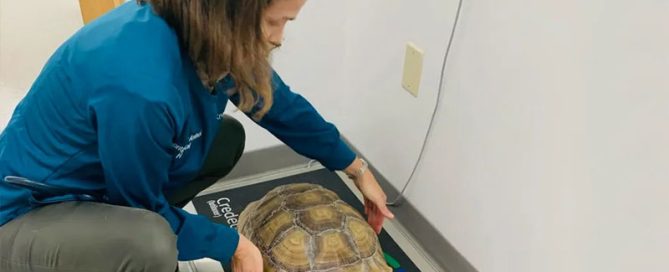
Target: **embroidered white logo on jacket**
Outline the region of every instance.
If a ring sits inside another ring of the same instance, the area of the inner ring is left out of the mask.
[[[190,149],[193,141],[200,138],[202,135],[202,131],[196,133],[191,135],[189,138],[189,143],[184,146],[179,145],[175,143],[174,142],[173,146],[179,153],[176,156],[175,158],[178,159],[182,158],[185,152]]]
[[[202,132],[201,131],[199,132],[194,134],[189,137],[189,142],[191,142],[195,140],[196,139],[200,138],[202,136]]]

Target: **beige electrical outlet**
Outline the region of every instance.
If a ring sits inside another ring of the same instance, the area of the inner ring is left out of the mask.
[[[404,61],[402,87],[410,93],[417,98],[422,74],[423,58],[424,54],[422,50],[412,43],[408,42],[406,47],[405,62]]]

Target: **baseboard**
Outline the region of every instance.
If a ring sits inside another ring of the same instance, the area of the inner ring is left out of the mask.
[[[224,177],[221,181],[238,179],[239,178],[277,170],[287,168],[298,165],[302,165],[308,163],[309,159],[296,153],[292,149],[285,145],[277,145],[274,146],[249,152],[245,152],[230,173]]]
[[[439,232],[407,199],[398,207],[390,207],[399,222],[412,222],[403,226],[425,251],[430,253],[430,258],[445,271],[452,272],[478,272]],[[238,178],[287,168],[306,164],[311,160],[298,154],[284,144],[267,148],[244,153],[240,160],[230,174],[220,181],[237,179]],[[382,187],[391,200],[400,193],[374,166],[373,161],[368,161],[371,169]],[[355,152],[365,158],[349,141],[343,138]]]

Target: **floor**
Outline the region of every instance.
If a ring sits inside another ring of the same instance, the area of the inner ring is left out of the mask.
[[[409,235],[400,222],[394,221],[387,221],[384,226],[386,230],[390,235],[412,260],[421,271],[426,272],[438,272],[442,270],[431,261],[429,256]],[[201,193],[206,194],[253,184],[302,173],[322,169],[321,165],[317,163],[306,165],[302,165],[284,169],[256,175],[218,183]],[[224,271],[218,262],[211,259],[202,259],[189,262],[180,262],[179,267],[181,272],[219,272]],[[358,194],[353,183],[344,175],[340,173],[338,174],[352,191],[356,192],[358,199],[362,199],[360,194]],[[195,214],[194,208],[190,202],[184,209]]]

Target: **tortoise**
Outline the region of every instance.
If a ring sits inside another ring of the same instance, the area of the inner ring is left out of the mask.
[[[359,212],[338,197],[336,193],[319,185],[308,183],[296,183],[276,187],[260,199],[249,204],[241,213],[238,227],[239,231],[255,244],[262,253],[264,261],[264,271],[278,272],[317,271],[339,271],[352,272],[393,271],[385,262],[383,253],[376,234]]]

